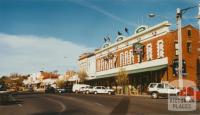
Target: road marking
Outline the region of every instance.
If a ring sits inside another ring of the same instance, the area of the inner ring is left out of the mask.
[[[44,98],[48,100],[49,100],[58,104],[61,106],[61,112],[64,112],[66,110],[66,106],[60,101],[47,97]]]
[[[99,103],[95,103],[96,105],[104,107],[104,105]]]
[[[22,104],[18,104],[19,107],[22,107]]]

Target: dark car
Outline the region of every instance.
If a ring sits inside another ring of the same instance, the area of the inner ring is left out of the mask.
[[[53,87],[49,86],[45,89],[45,93],[56,93],[56,89]]]
[[[56,92],[59,93],[72,93],[72,87],[66,87],[64,88],[60,88],[56,89]]]
[[[6,91],[6,85],[4,84],[0,84],[0,91]]]

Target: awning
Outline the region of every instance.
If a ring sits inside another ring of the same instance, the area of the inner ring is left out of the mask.
[[[164,68],[167,68],[167,65],[161,65],[161,66],[147,67],[149,68],[138,69],[127,71],[128,74],[140,73],[152,71],[160,70]],[[99,76],[98,75],[95,79],[105,78],[110,77],[117,76],[118,73],[113,73],[111,74],[107,74]]]

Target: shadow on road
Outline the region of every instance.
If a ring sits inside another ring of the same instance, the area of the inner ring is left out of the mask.
[[[123,115],[127,113],[128,112],[128,108],[130,100],[128,97],[125,97],[122,99],[121,100],[117,106],[113,109],[110,115],[122,115],[123,113]]]
[[[1,102],[0,106],[7,106],[12,105],[23,104],[23,101],[20,101],[16,100],[18,101],[14,101],[2,103]]]

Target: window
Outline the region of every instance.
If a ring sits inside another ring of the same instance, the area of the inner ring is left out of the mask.
[[[126,50],[125,54],[124,65],[127,65],[128,61],[128,52]]]
[[[159,40],[157,43],[157,58],[163,58],[164,56],[164,45],[163,40]]]
[[[111,58],[110,63],[110,69],[114,68],[113,67],[113,60]]]
[[[138,55],[138,63],[140,63],[141,62],[140,55]]]
[[[117,57],[118,56],[114,55],[113,62],[113,68],[117,67]]]
[[[123,66],[124,58],[124,54],[122,52],[120,55],[120,66]]]
[[[187,52],[190,53],[192,52],[192,43],[191,42],[187,42]]]
[[[164,84],[158,84],[157,88],[164,88]]]
[[[191,37],[192,36],[192,32],[191,29],[188,29],[187,32],[188,37]]]
[[[97,71],[100,71],[100,60],[98,60],[97,63]]]
[[[131,49],[129,52],[129,64],[133,64],[133,58],[134,60],[133,55],[133,51]]]
[[[177,56],[179,51],[178,48],[178,42],[174,42],[175,52],[176,57]]]
[[[147,48],[146,46],[147,50],[146,48],[147,52],[147,60],[152,60],[152,44],[147,44]]]

